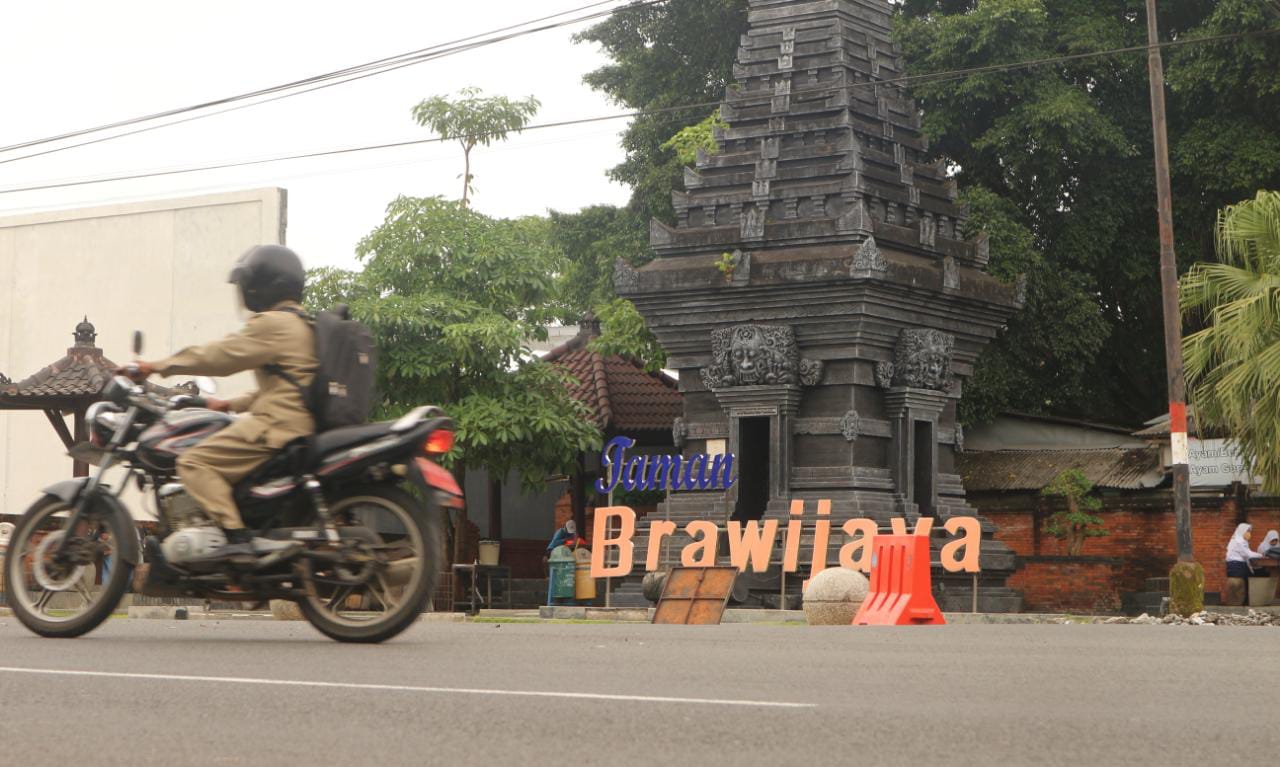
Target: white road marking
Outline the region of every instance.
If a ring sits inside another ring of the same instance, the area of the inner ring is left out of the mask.
[[[333,688],[361,690],[476,695],[536,697],[655,703],[662,703],[780,708],[815,708],[818,704],[794,702],[681,697],[547,691],[513,690],[377,684],[212,676],[135,673],[13,667],[0,667],[0,673],[108,678],[162,681],[226,683],[233,684]]]

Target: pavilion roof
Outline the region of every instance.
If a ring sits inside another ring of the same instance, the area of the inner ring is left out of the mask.
[[[42,409],[74,404],[95,399],[112,376],[117,365],[103,355],[103,351],[95,346],[96,330],[86,317],[76,328],[74,345],[68,349],[66,355],[26,378],[16,382],[0,376],[0,409]]]
[[[616,355],[606,355],[589,348],[590,341],[599,336],[599,323],[591,318],[583,321],[578,335],[547,353],[543,359],[566,370],[574,380],[569,389],[571,395],[589,409],[597,426],[606,431],[669,431],[683,410],[682,398],[675,381],[665,374],[647,372],[639,362]]]

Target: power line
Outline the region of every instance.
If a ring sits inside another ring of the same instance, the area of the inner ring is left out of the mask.
[[[284,171],[268,176],[274,179],[304,179],[351,174],[421,165],[429,165],[456,161],[455,155],[447,153],[354,166]],[[20,215],[25,213],[72,209],[89,205],[100,205],[134,201],[148,198],[146,192],[121,193],[112,197],[95,197],[74,202],[59,202],[52,209],[47,203],[4,209],[4,215]],[[521,145],[496,145],[489,148],[486,154],[500,154],[533,148],[580,141],[611,132],[607,130],[594,130]],[[246,185],[244,181],[225,181],[175,188],[170,193],[180,195],[201,194],[224,189],[243,189]]]
[[[1044,58],[916,75],[910,75],[850,84],[841,88],[821,87],[792,91],[791,96],[822,92],[826,93],[916,82],[941,83],[993,72],[1004,72],[1095,58],[1205,43],[1213,43],[1280,34],[1280,28],[1206,37],[1185,39],[1160,43]],[[452,139],[433,137],[257,159],[234,161],[193,167],[147,172],[92,179],[84,179],[0,190],[0,194],[7,194],[183,174],[250,166],[270,163],[332,156],[445,142]],[[525,126],[525,131],[555,128],[706,108],[719,105],[721,101],[711,101]],[[770,97],[771,93],[762,92],[754,95]]]
[[[0,160],[1,165],[172,126],[271,102],[393,71],[447,56],[469,51],[535,33],[577,24],[611,15],[621,10],[656,5],[668,0],[647,0],[529,29],[520,28],[612,3],[618,0],[599,0],[588,5],[390,57],[279,85],[201,103],[1,147],[0,152],[7,152],[179,115],[251,99],[260,100],[161,124],[8,159]],[[499,37],[488,37],[512,30],[519,30]]]

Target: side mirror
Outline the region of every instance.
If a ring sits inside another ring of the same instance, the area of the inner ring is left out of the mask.
[[[135,330],[133,334],[132,349],[133,353],[136,357],[141,355],[143,350],[143,334],[141,331]]]
[[[193,379],[193,382],[200,393],[205,396],[210,396],[217,393],[217,385],[210,377],[201,376]]]

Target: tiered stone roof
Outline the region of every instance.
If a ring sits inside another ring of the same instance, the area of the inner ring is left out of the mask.
[[[734,71],[738,82],[729,88],[720,115],[730,126],[718,133],[718,153],[700,156],[696,168],[686,170],[685,191],[673,195],[679,224],[673,229],[655,222],[651,241],[658,256],[700,251],[710,247],[784,247],[801,243],[862,243],[870,237],[913,254],[955,258],[959,263],[981,268],[988,258],[984,239],[965,241],[962,234],[966,213],[956,201],[957,189],[940,164],[925,162],[929,142],[921,133],[919,112],[899,84],[884,81],[901,77],[903,69],[890,35],[889,6],[882,0],[757,0],[751,4],[751,28],[742,41]]]
[[[1021,290],[984,273],[990,254],[985,234],[965,239],[966,210],[958,203],[956,186],[941,164],[927,162],[928,142],[921,131],[920,113],[898,81],[905,71],[891,36],[888,0],[750,0],[748,33],[742,36],[733,84],[727,90],[720,114],[728,127],[716,130],[717,152],[700,154],[695,167],[686,169],[685,190],[672,193],[677,223],[651,222],[651,246],[657,258],[637,272],[620,262],[614,279],[620,293],[633,299],[672,358],[672,365],[705,364],[710,334],[731,313],[754,312],[758,321],[785,320],[794,325],[799,346],[818,349],[818,358],[832,357],[836,345],[861,344],[863,359],[889,359],[902,326],[933,328],[955,335],[955,372],[967,377],[975,357],[1022,301]],[[761,302],[755,289],[795,285],[783,303]],[[852,323],[822,328],[796,319],[847,314]]]

